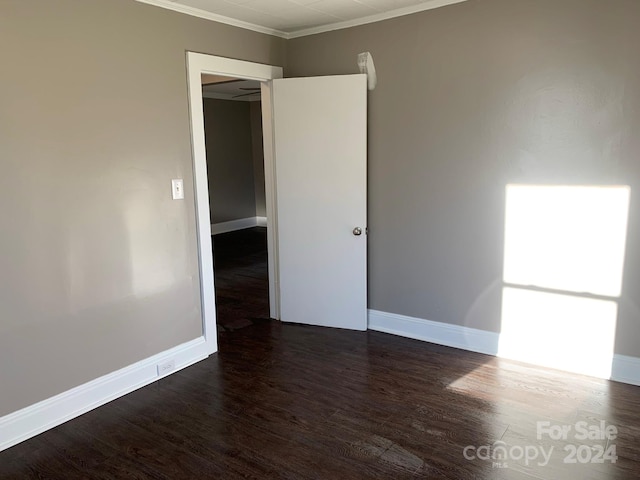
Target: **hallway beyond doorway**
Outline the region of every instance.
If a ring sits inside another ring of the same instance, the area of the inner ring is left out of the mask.
[[[269,319],[268,273],[267,254],[267,229],[263,227],[255,227],[212,236],[214,261],[217,319],[218,330],[232,331]]]

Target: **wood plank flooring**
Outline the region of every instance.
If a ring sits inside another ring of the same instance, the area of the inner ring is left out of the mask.
[[[374,332],[363,333],[267,322],[220,335],[220,352],[209,359],[115,401],[0,454],[0,479],[50,478],[54,479],[125,478],[197,479],[205,478],[362,479],[370,478],[531,479],[632,479],[640,476],[640,388],[548,370]],[[548,420],[552,424],[573,425],[582,419],[592,425],[602,420],[619,428],[617,440],[617,464],[563,464],[566,443],[599,443],[537,439],[535,422]],[[506,468],[496,468],[491,461],[467,460],[463,454],[464,447],[489,445],[500,439],[508,446],[555,447],[550,463],[544,467],[522,459],[506,460]]]
[[[640,388],[546,369],[375,332],[356,332],[262,321],[242,329],[219,332],[220,353],[10,449],[0,453],[0,479],[415,479],[640,479]],[[538,439],[536,424],[541,421],[574,427],[578,421],[593,427],[603,421],[618,428],[618,437],[612,440],[575,440],[573,431],[567,440],[555,440],[544,434]],[[581,448],[582,461],[615,444],[617,463],[565,463],[567,444]],[[510,458],[484,460],[479,458],[487,445],[505,446]],[[540,447],[548,453],[553,446],[549,462],[541,467]],[[518,458],[527,449],[540,455],[535,459]],[[242,294],[250,301],[251,287]],[[243,300],[233,305],[240,312]]]
[[[212,237],[215,272],[217,319],[218,326],[227,330],[235,330],[251,325],[256,322],[269,318],[268,275],[266,227],[255,227],[247,229],[216,235]]]

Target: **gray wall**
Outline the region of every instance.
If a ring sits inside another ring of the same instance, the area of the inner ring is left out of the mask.
[[[264,168],[263,134],[262,125],[262,115],[261,102],[250,102],[250,112],[252,143],[252,153],[254,169],[254,177],[256,208],[256,216],[266,217],[265,173]]]
[[[0,5],[0,154],[3,170],[0,180],[0,363],[0,416],[201,335],[201,321],[185,61],[186,49],[282,66],[287,52],[289,76],[355,73],[355,55],[367,49],[373,53],[379,75],[378,89],[370,94],[369,123],[370,302],[371,308],[498,331],[503,249],[504,185],[510,182],[536,183],[630,184],[632,199],[617,347],[618,353],[639,356],[640,236],[638,187],[640,183],[640,58],[637,54],[640,3],[635,0],[475,0],[385,22],[288,41],[221,25],[127,0],[1,0]],[[170,178],[185,178],[186,201],[170,200]]]
[[[204,108],[210,205],[211,223],[218,223],[256,216],[256,202],[254,178],[254,165],[252,143],[252,128],[249,102],[212,99],[204,99]]]
[[[285,41],[127,0],[1,0],[0,5],[0,106],[0,156],[3,168],[0,177],[0,386],[0,416],[202,335],[185,55],[190,50],[278,65],[283,65]],[[171,201],[170,179],[184,177],[186,200]]]
[[[640,3],[636,0],[471,0],[467,2],[383,22],[291,40],[287,45],[287,76],[301,76],[356,73],[356,53],[369,50],[373,55],[379,80],[377,89],[369,95],[369,278],[370,308],[499,332],[502,283],[505,185],[510,183],[573,184],[627,184],[632,189],[623,292],[620,301],[616,352],[640,357],[640,214],[640,133],[640,29]]]

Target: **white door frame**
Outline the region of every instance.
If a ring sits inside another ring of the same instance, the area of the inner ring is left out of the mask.
[[[272,117],[270,80],[284,77],[282,67],[262,64],[191,52],[187,52],[188,89],[191,124],[193,167],[200,276],[201,290],[201,304],[203,319],[203,332],[209,353],[214,353],[218,350],[217,335],[214,278],[206,153],[201,74],[219,75],[262,81],[262,110],[263,126],[268,256],[270,317],[279,319],[279,308],[277,256],[277,228]]]

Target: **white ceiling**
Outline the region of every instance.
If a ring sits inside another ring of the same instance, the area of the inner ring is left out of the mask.
[[[291,38],[373,22],[461,2],[467,0],[175,0],[136,0],[188,14],[287,38]]]
[[[203,97],[208,98],[249,102],[261,100],[260,82],[257,81],[210,75],[202,75],[202,83]]]

